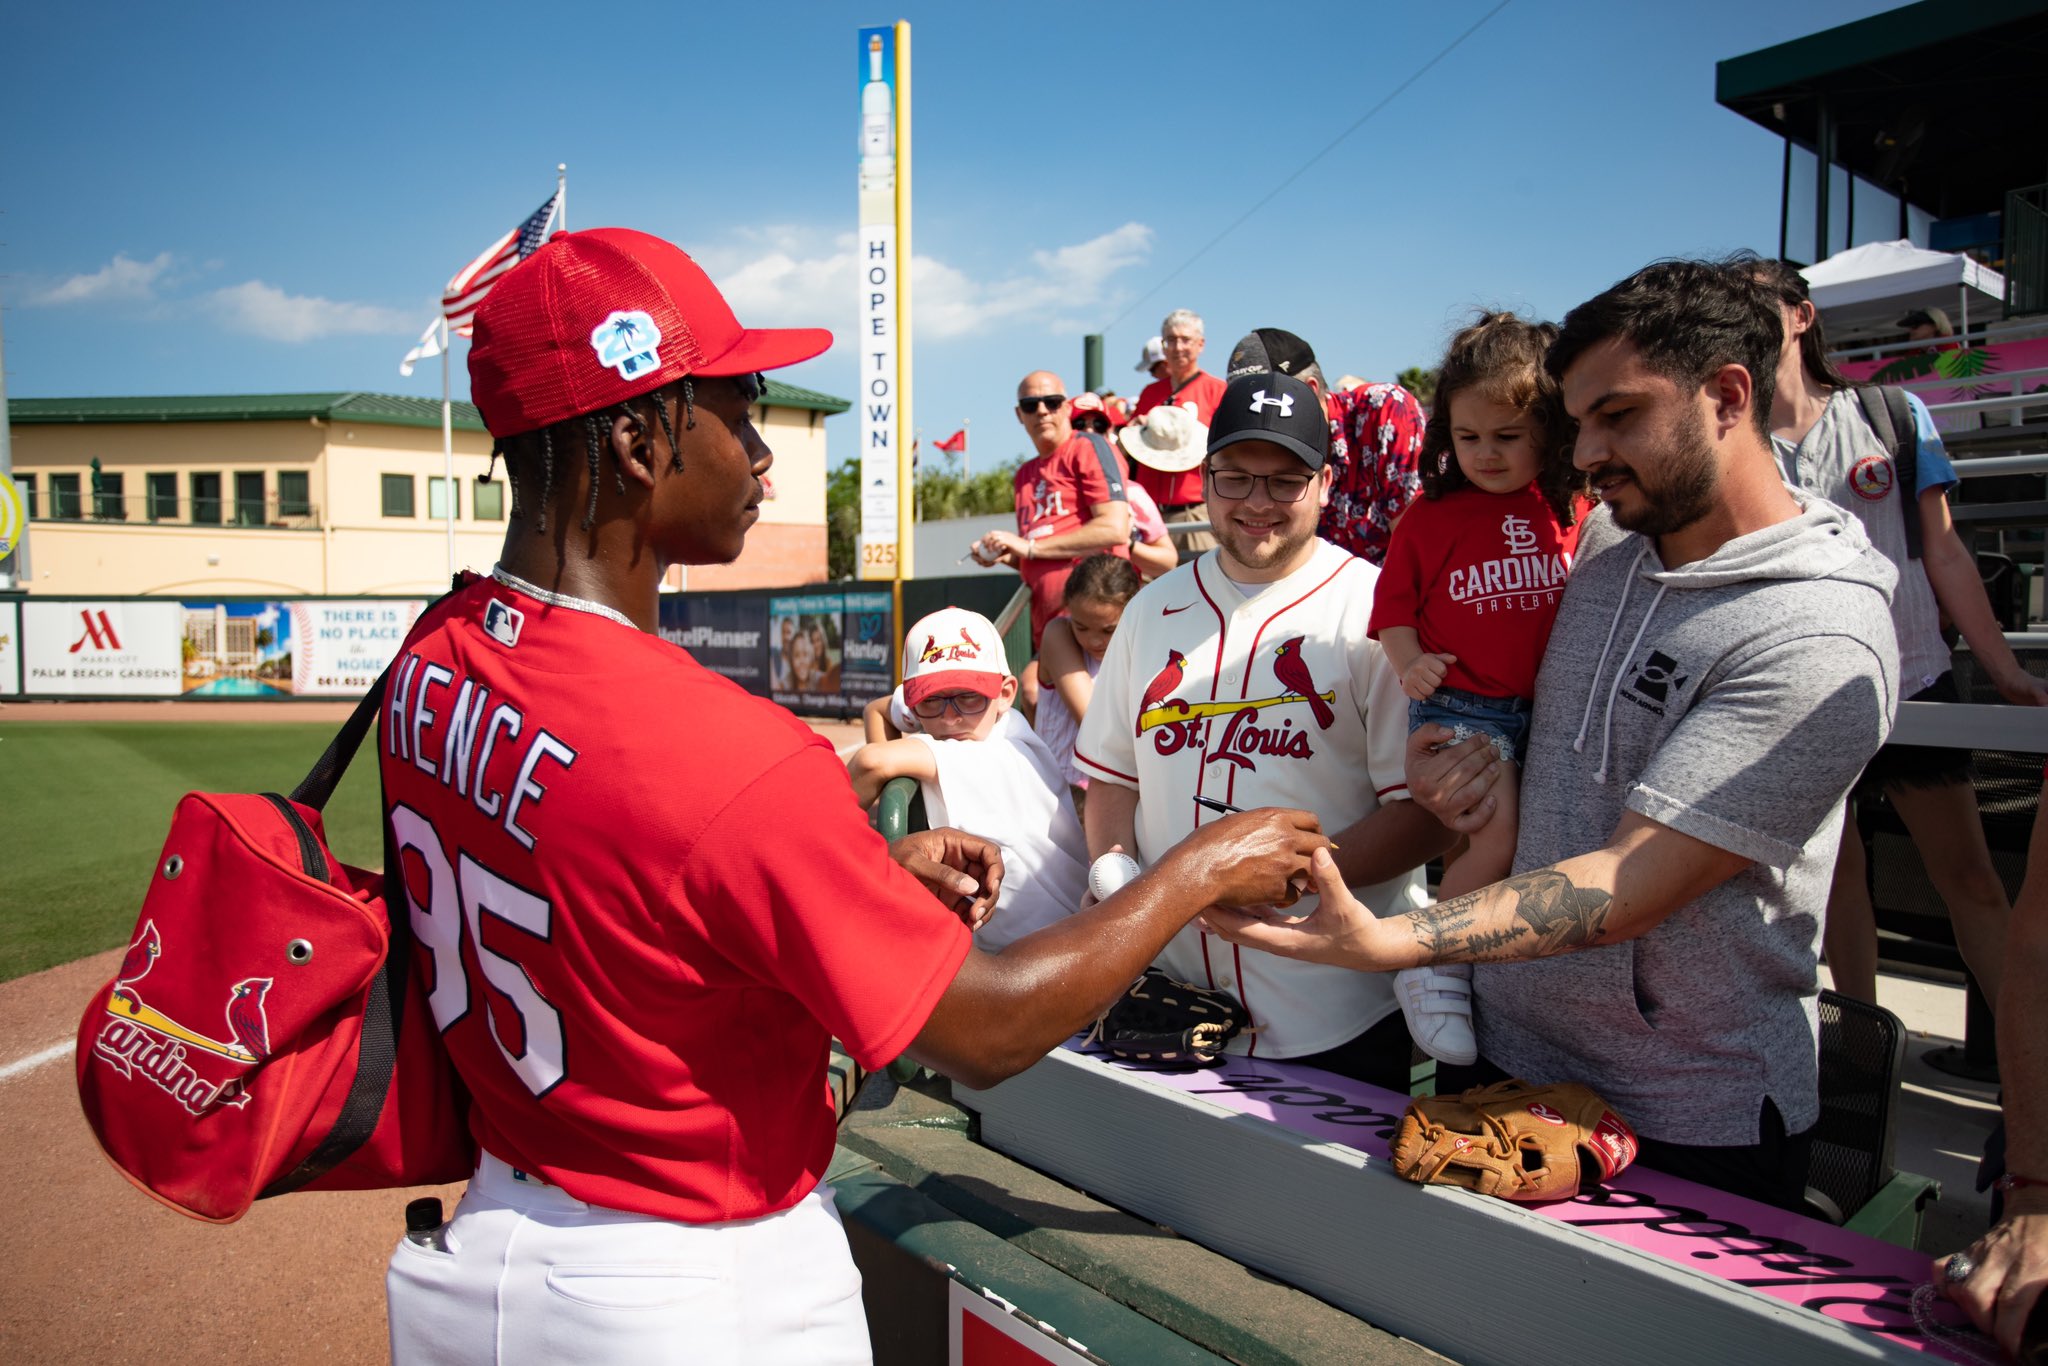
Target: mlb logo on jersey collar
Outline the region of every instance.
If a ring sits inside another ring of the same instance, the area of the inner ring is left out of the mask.
[[[493,599],[488,603],[483,621],[484,631],[506,647],[515,647],[518,643],[524,620],[523,612],[498,599]]]

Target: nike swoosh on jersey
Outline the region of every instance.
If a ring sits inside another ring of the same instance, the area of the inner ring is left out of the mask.
[[[1171,615],[1187,610],[1193,606],[1193,602],[1176,607],[1169,607],[1160,609],[1160,616]]]

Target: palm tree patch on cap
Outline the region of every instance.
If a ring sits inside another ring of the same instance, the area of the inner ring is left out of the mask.
[[[601,365],[617,370],[623,380],[634,380],[657,368],[659,364],[656,348],[661,338],[660,330],[647,312],[639,310],[614,310],[591,334],[590,339]]]

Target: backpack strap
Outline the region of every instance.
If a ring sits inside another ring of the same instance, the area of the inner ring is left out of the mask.
[[[1917,456],[1919,439],[1916,419],[1903,390],[1894,386],[1861,384],[1854,386],[1865,420],[1892,457],[1895,476],[1900,489],[1900,507],[1908,559],[1920,559],[1922,555],[1922,535],[1917,498]]]
[[[1120,501],[1125,499],[1125,465],[1116,447],[1103,433],[1091,432],[1077,433],[1087,438],[1094,448],[1096,457],[1101,467],[1108,485],[1109,495],[1112,500]]]

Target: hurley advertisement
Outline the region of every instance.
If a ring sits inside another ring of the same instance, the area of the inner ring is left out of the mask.
[[[689,651],[698,662],[758,695],[767,697],[802,715],[854,717],[873,699],[890,691],[894,627],[890,593],[829,591],[692,593],[664,596],[659,627],[663,638]]]

